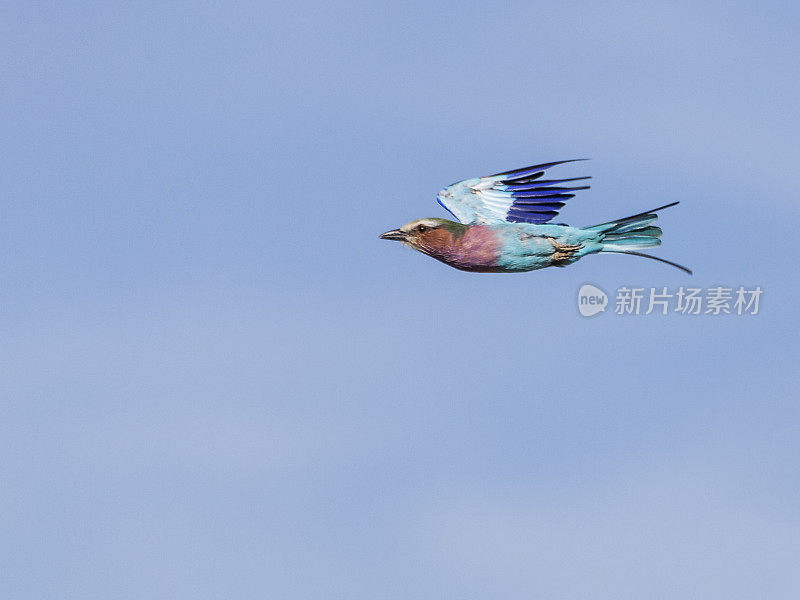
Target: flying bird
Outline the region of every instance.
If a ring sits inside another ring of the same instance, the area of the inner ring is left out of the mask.
[[[680,203],[675,202],[631,216],[587,227],[548,223],[575,193],[591,186],[577,184],[591,178],[541,179],[547,170],[554,166],[586,159],[575,159],[535,165],[483,177],[468,179],[449,185],[438,193],[438,203],[454,216],[458,222],[440,218],[423,218],[382,234],[380,239],[395,240],[457,269],[474,272],[524,272],[552,266],[564,267],[589,254],[604,253],[628,254],[652,259],[668,264],[691,274],[687,267],[638,251],[660,245],[662,230],[656,226],[657,212]]]

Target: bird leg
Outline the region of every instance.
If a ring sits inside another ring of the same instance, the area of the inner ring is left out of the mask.
[[[572,259],[577,251],[581,249],[582,245],[580,244],[573,245],[567,244],[561,244],[552,238],[548,238],[553,245],[555,250],[551,258],[554,264],[560,263]]]

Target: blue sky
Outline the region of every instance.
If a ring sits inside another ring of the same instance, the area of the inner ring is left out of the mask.
[[[0,128],[4,141],[0,227],[0,529],[0,592],[13,598],[441,598],[538,597],[555,598],[796,598],[800,590],[797,364],[796,171],[800,138],[797,9],[793,4],[710,3],[397,3],[71,3],[7,2],[0,9]],[[622,256],[590,257],[570,267],[510,276],[465,274],[377,238],[378,233],[423,216],[447,216],[435,203],[435,191],[454,180],[574,156],[593,159],[558,172],[593,176],[592,189],[572,199],[560,214],[567,223],[586,226],[679,200],[659,221],[666,233],[659,255],[693,267],[694,278],[651,261]],[[612,291],[621,286],[763,286],[761,313],[755,317],[579,317],[574,296],[586,281]]]

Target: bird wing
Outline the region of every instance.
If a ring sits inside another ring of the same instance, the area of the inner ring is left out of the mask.
[[[574,191],[588,189],[589,185],[569,187],[561,184],[590,179],[590,177],[581,177],[566,179],[540,179],[546,170],[554,166],[582,159],[546,163],[518,169],[484,177],[463,180],[446,187],[438,193],[437,201],[463,224],[512,222],[533,223],[545,223],[557,215],[564,202],[575,195]]]

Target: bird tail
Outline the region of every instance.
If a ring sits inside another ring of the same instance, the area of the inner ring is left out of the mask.
[[[661,245],[662,229],[653,225],[658,218],[656,212],[676,205],[680,202],[675,202],[641,213],[613,221],[583,228],[585,230],[600,233],[601,252],[620,253],[644,257],[663,262],[691,274],[689,269],[681,265],[653,256],[637,252],[638,250]]]

